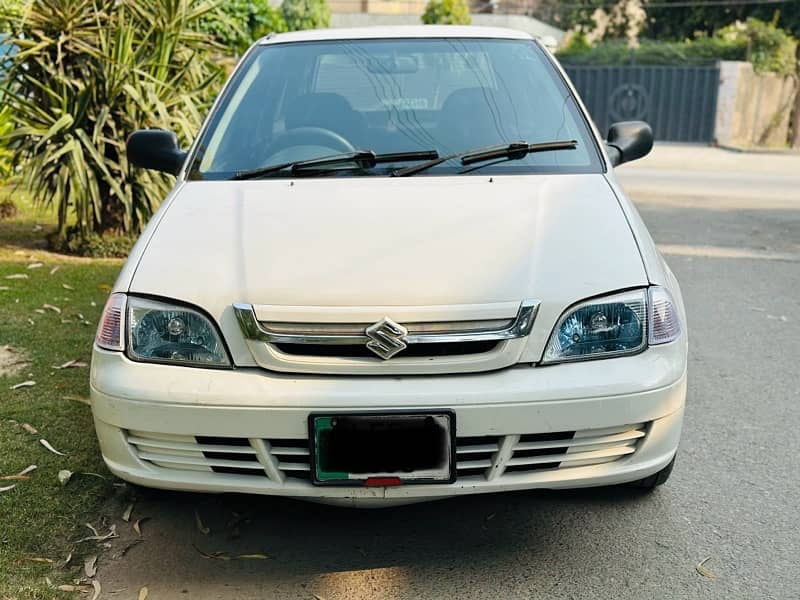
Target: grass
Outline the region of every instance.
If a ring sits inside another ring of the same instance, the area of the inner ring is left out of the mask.
[[[74,598],[78,595],[57,590],[58,585],[73,583],[80,575],[75,558],[71,565],[62,566],[70,551],[78,558],[87,544],[74,544],[74,540],[87,534],[83,523],[96,521],[97,508],[114,492],[113,480],[103,465],[95,437],[90,410],[87,406],[89,367],[58,369],[52,368],[74,359],[89,364],[93,337],[102,306],[122,264],[119,260],[80,259],[46,252],[43,239],[53,228],[52,216],[35,210],[23,193],[11,192],[20,212],[14,220],[0,221],[0,346],[9,345],[27,354],[30,365],[14,375],[0,375],[0,477],[14,475],[32,464],[38,467],[27,480],[0,480],[0,488],[16,483],[15,489],[0,493],[0,600]],[[65,486],[59,482],[58,472],[65,469],[76,473]],[[39,442],[43,438],[66,456],[54,455]],[[12,385],[31,379],[36,385],[11,391]],[[61,312],[42,308],[45,303],[59,308]],[[28,278],[6,279],[13,274],[25,274]],[[39,433],[31,433],[22,424],[32,425]],[[8,197],[8,188],[0,192],[0,199]],[[104,478],[79,473],[97,473]],[[40,262],[42,267],[28,268]]]

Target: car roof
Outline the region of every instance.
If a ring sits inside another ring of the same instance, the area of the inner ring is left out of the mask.
[[[294,42],[369,39],[427,38],[478,38],[511,39],[533,39],[529,33],[511,29],[492,27],[440,25],[412,25],[353,28],[334,28],[273,34],[261,39],[258,43],[264,45]]]

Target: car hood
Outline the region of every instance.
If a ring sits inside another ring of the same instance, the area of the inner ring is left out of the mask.
[[[610,291],[648,284],[647,278],[634,237],[616,198],[602,175],[470,176],[393,178],[378,177],[243,181],[188,182],[182,185],[163,214],[138,262],[129,291],[166,297],[197,305],[219,319],[233,303],[321,307],[471,305],[517,302],[529,297],[542,300],[538,320],[555,321],[563,309],[576,301]]]

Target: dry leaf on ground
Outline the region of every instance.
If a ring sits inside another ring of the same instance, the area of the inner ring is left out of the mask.
[[[39,262],[35,262],[27,265],[27,269],[35,269],[40,268],[44,266],[43,263]]]
[[[147,587],[145,586],[140,589],[138,595],[137,600],[146,600],[149,592]]]
[[[65,456],[67,455],[55,449],[47,440],[42,438],[39,441],[45,448],[51,452],[60,456]]]
[[[38,434],[38,430],[29,424],[27,423],[22,423],[21,426],[25,431],[31,434]]]
[[[131,502],[127,507],[123,513],[121,518],[125,522],[129,522],[131,517],[132,512],[134,508],[135,503]]]
[[[53,366],[52,369],[82,368],[88,366],[87,363],[76,360],[78,359],[74,359],[57,366]]]
[[[64,486],[69,482],[73,474],[74,473],[69,470],[64,469],[59,471],[57,476],[60,484]]]
[[[199,513],[196,508],[194,512],[196,525],[198,530],[204,535],[208,535],[211,530],[203,524]]]
[[[22,382],[12,386],[10,386],[9,390],[15,390],[28,387],[32,387],[32,386],[36,385],[36,382],[32,380],[29,380]]]
[[[705,567],[705,563],[711,559],[711,556],[704,558],[700,563],[698,563],[695,568],[697,573],[707,578],[714,579],[716,576],[709,568]]]
[[[265,560],[272,558],[270,556],[262,553],[252,553],[232,554],[228,552],[221,551],[208,553],[193,545],[194,549],[204,558],[218,560],[227,561],[243,559],[244,560],[252,559]]]
[[[62,283],[62,288],[69,290],[74,290],[76,289],[72,286],[68,284],[64,283]]]
[[[59,585],[57,589],[60,591],[69,592],[78,592],[87,593],[93,589],[91,586],[83,585],[73,585],[65,584],[63,585]]]
[[[102,589],[100,584],[98,580],[94,579],[90,582],[94,590],[94,594],[92,596],[91,600],[97,600],[99,597],[101,593]]]
[[[56,266],[52,268],[49,273],[51,275],[55,274],[60,268],[60,266]]]
[[[13,485],[2,487],[0,487],[0,493],[6,492],[11,490],[15,488],[16,486],[16,484],[11,484]]]
[[[141,537],[142,535],[141,528],[141,524],[149,519],[149,517],[144,517],[135,521],[133,525],[133,528],[137,535]]]
[[[59,307],[49,304],[46,303],[42,305],[42,308],[45,309],[50,310],[60,315],[62,311]]]
[[[31,478],[27,475],[37,468],[37,465],[31,465],[18,473],[14,475],[2,476],[0,480],[28,480]]]
[[[13,280],[14,279],[27,279],[29,278],[28,274],[22,273],[18,273],[20,274],[13,274],[5,276],[5,279]]]
[[[54,562],[52,559],[40,557],[26,557],[22,560],[33,562],[41,563],[50,564]]]
[[[80,543],[86,541],[103,541],[114,538],[118,537],[118,534],[116,532],[116,525],[111,525],[107,534],[100,535],[94,527],[87,523],[85,527],[89,528],[95,535],[85,537],[78,540],[73,543]]]
[[[96,575],[97,571],[97,555],[90,555],[85,559],[84,564],[84,572],[88,578],[92,578]]]

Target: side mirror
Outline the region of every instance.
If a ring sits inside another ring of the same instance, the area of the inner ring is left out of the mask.
[[[654,140],[651,127],[644,121],[627,121],[612,124],[609,130],[606,143],[612,165],[615,166],[644,157],[652,150]]]
[[[159,129],[147,129],[133,132],[128,138],[126,143],[128,159],[133,165],[147,169],[151,169],[177,175],[186,159],[188,153],[179,148],[177,136],[172,132]]]

